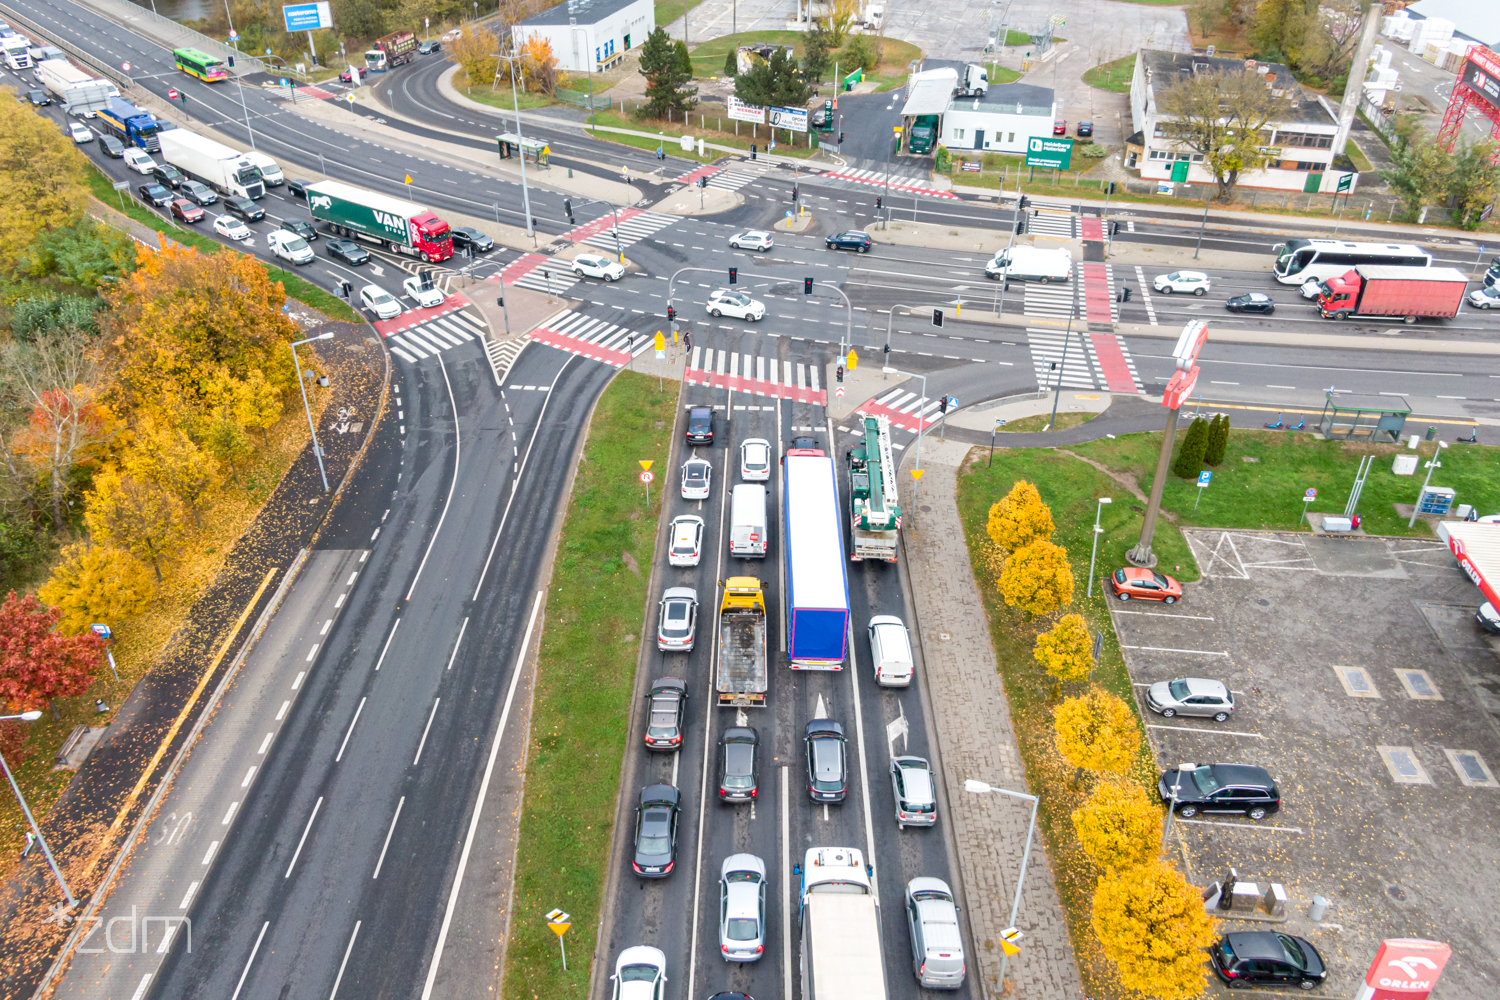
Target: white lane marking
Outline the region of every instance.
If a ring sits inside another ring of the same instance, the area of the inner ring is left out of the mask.
[[[228,809],[220,825],[229,825],[232,821],[239,807],[240,803],[235,800]]]
[[[301,684],[305,678],[306,674],[306,671],[300,671],[294,680],[292,687],[293,692],[299,690]]]
[[[268,732],[265,736],[261,745],[258,751],[258,755],[264,755],[274,738],[274,733]]]
[[[326,620],[324,625],[320,631],[320,635],[326,636],[327,633],[332,623],[332,618]]]
[[[371,880],[378,879],[381,869],[401,811],[404,805],[404,796],[402,796],[395,811],[379,856]]]
[[[1187,819],[1178,817],[1174,819],[1175,823],[1201,825],[1213,825],[1253,831],[1267,831],[1295,833],[1300,835],[1304,832],[1300,828],[1269,825],[1252,822],[1244,823],[1204,820]]]
[[[397,618],[394,622],[386,643],[375,666],[375,671],[379,670],[385,656],[394,637],[396,630],[399,626],[401,619]]]
[[[428,735],[441,699],[437,697],[432,708],[413,761],[413,768],[419,763],[422,752],[425,746],[425,741]]]
[[[251,766],[248,770],[242,782],[241,787],[245,788],[249,786],[256,772],[257,768],[256,766]]]
[[[269,926],[269,921],[265,921],[257,937],[254,945],[240,976],[235,990],[230,1000],[237,1000],[249,971],[267,930]]]
[[[792,998],[791,944],[790,933],[791,920],[790,901],[790,853],[788,783],[789,768],[783,765],[780,770],[781,844],[781,871],[782,875],[781,896],[781,912],[782,946],[781,959],[784,986],[783,997]]]
[[[1236,736],[1250,738],[1267,739],[1264,735],[1256,733],[1223,729],[1215,729],[1157,724],[1146,724],[1147,728],[1211,734],[1217,735]]]
[[[289,878],[302,849],[321,806],[323,799],[320,795],[316,802],[286,871],[284,878]]]
[[[335,610],[340,609],[347,595],[342,593],[337,596],[335,603]]]
[[[333,988],[330,994],[330,1000],[334,1000],[336,996],[345,968],[359,931],[362,921],[356,921],[353,931],[338,971]]]
[[[422,559],[413,577],[412,582],[404,599],[410,601],[416,585],[430,556],[444,522],[456,489],[460,469],[461,449],[461,436],[458,417],[459,412],[441,352],[437,356],[448,392],[454,417],[455,453],[453,478],[437,524]]]
[[[142,1000],[153,978],[153,974],[149,973],[144,975],[132,997],[132,1000]]]
[[[315,657],[321,644],[315,643],[311,648],[306,658],[306,662],[311,662]]]
[[[339,762],[350,738],[366,700],[363,696],[352,718],[345,737],[335,758],[335,763]]]
[[[1215,619],[1210,616],[1201,616],[1158,612],[1140,611],[1129,611],[1116,609],[1113,613],[1117,614],[1140,615],[1150,616],[1214,621]]]
[[[195,879],[190,884],[178,909],[188,909],[201,883]]]
[[[1140,646],[1130,645],[1122,645],[1121,649],[1135,649],[1145,651],[1160,651],[1187,654],[1209,655],[1220,656],[1229,656],[1228,652],[1187,649],[1182,649],[1163,647]]]
[[[446,669],[451,671],[452,666],[454,662],[467,626],[469,618],[466,616],[461,625],[460,631],[454,645],[453,650],[447,665]]]
[[[357,571],[353,571],[346,583],[346,588],[352,586],[355,581],[357,577]]]
[[[214,840],[210,845],[201,863],[203,865],[208,865],[211,861],[221,841]]]

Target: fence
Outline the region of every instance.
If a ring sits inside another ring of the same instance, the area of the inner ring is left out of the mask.
[[[555,93],[558,100],[587,109],[597,110],[601,109],[608,110],[613,107],[612,98],[604,95],[595,95],[561,88],[557,88]]]
[[[1301,192],[1242,188],[1234,190],[1234,203],[1223,207],[1231,211],[1241,207],[1254,207],[1334,214],[1349,222],[1362,221],[1392,222],[1404,209],[1404,203],[1396,196],[1381,192],[1360,191],[1348,196],[1324,193],[1306,194]],[[1177,183],[1173,195],[1179,201],[1203,203],[1214,190],[1212,185],[1192,185]],[[1130,194],[1157,195],[1156,181],[1126,180],[1122,185]],[[1427,207],[1423,222],[1442,223],[1451,221],[1451,214],[1446,208]]]
[[[239,51],[223,42],[189,28],[167,17],[156,14],[153,10],[138,6],[125,0],[82,0],[83,4],[118,22],[149,21],[161,26],[155,33],[159,40],[174,47],[195,47],[209,54],[227,57],[232,55],[236,57],[236,72],[268,72],[267,66],[259,57]],[[1,7],[13,21],[25,23],[8,9]],[[61,42],[54,41],[57,46],[73,54],[73,50]],[[96,60],[81,57],[97,68],[101,68]],[[119,67],[114,67],[111,75],[119,76]],[[171,38],[165,37],[162,29],[172,32]],[[43,31],[38,27],[33,30]]]
[[[25,29],[34,39],[45,41],[66,52],[69,56],[123,87],[130,87],[131,79],[117,67],[96,59],[22,15],[16,12],[14,8],[0,4],[0,10],[7,22]]]

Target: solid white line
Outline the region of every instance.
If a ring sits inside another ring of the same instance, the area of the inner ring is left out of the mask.
[[[459,413],[441,353],[437,357],[449,394],[454,416],[455,446],[455,455],[453,479],[438,522],[404,600],[410,601],[412,594],[439,535],[455,492],[459,474],[461,454],[461,439]]]
[[[397,618],[394,622],[390,633],[375,666],[375,671],[379,670],[385,656],[393,639],[397,629],[399,626],[401,619]]]
[[[1163,617],[1179,618],[1214,621],[1214,617],[1155,612],[1122,610],[1116,609],[1113,613],[1118,614],[1141,615]]]
[[[783,997],[792,998],[790,885],[790,851],[789,836],[788,767],[784,764],[780,769],[781,815],[781,861],[782,883],[781,900],[782,960],[784,990]]]
[[[447,665],[446,669],[451,671],[451,668],[454,662],[467,626],[468,619],[467,615],[461,624],[460,631],[454,645],[453,650]]]
[[[404,795],[399,801],[385,839],[372,876],[372,880],[378,878],[392,836],[404,804]]]
[[[143,976],[135,992],[132,996],[132,1000],[141,1000],[150,984],[154,974],[148,973]]]
[[[412,766],[415,767],[418,763],[423,750],[425,746],[425,741],[429,732],[441,699],[436,698],[420,741]]]
[[[320,796],[316,802],[290,863],[283,878],[289,878],[316,817],[320,809],[324,797]]]
[[[1205,825],[1214,825],[1239,829],[1257,831],[1262,830],[1303,834],[1301,828],[1283,827],[1252,822],[1244,823],[1235,823],[1231,822],[1174,818],[1174,822],[1186,824]]]
[[[1228,652],[1160,647],[1126,645],[1122,645],[1121,649],[1136,649],[1146,651],[1161,651],[1188,654],[1193,654],[1223,656],[1228,656]]]
[[[474,838],[476,834],[485,798],[517,685],[522,669],[544,593],[538,590],[523,643],[520,649],[498,727],[494,736],[488,761],[477,797],[452,887],[422,994],[422,1000],[430,1000],[434,986],[446,937],[450,926]]]
[[[350,738],[355,725],[365,703],[367,697],[362,697],[350,724],[345,737],[335,758],[335,762],[339,762]]]
[[[361,921],[356,921],[352,934],[339,968],[330,996],[329,1000],[333,1000],[336,996],[345,968],[359,931],[361,925]]]
[[[261,929],[237,984],[235,991],[232,995],[231,1000],[237,1000],[254,959],[269,926],[269,921],[265,921]]]
[[[1252,738],[1267,739],[1262,734],[1224,729],[1197,728],[1193,727],[1156,724],[1146,724],[1146,728],[1214,734],[1219,735],[1238,736]]]

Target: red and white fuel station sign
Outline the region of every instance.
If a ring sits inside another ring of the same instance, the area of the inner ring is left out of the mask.
[[[1445,943],[1415,939],[1388,939],[1383,941],[1365,977],[1364,983],[1356,996],[1356,1000],[1425,1000],[1436,986],[1451,953],[1451,947]]]

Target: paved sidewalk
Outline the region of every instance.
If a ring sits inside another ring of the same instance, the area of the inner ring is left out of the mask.
[[[912,504],[910,476],[902,475],[902,506],[912,513],[903,534],[930,696],[932,700],[971,929],[976,940],[975,966],[987,997],[1000,995],[998,934],[1007,927],[1017,873],[1025,845],[1030,811],[1025,802],[998,795],[975,795],[962,791],[964,778],[974,778],[1010,790],[1029,791],[1010,719],[1010,713],[987,628],[987,620],[972,574],[956,503],[956,472],[970,448],[968,444],[930,442],[924,453],[924,473],[918,493],[919,507]],[[1068,929],[1057,896],[1045,848],[1039,836],[1034,840],[1017,923],[1025,933],[1022,953],[1008,962],[1007,978],[1016,984],[1009,996],[1034,1000],[1073,1000],[1083,995]],[[911,465],[915,449],[908,449],[906,465]]]

